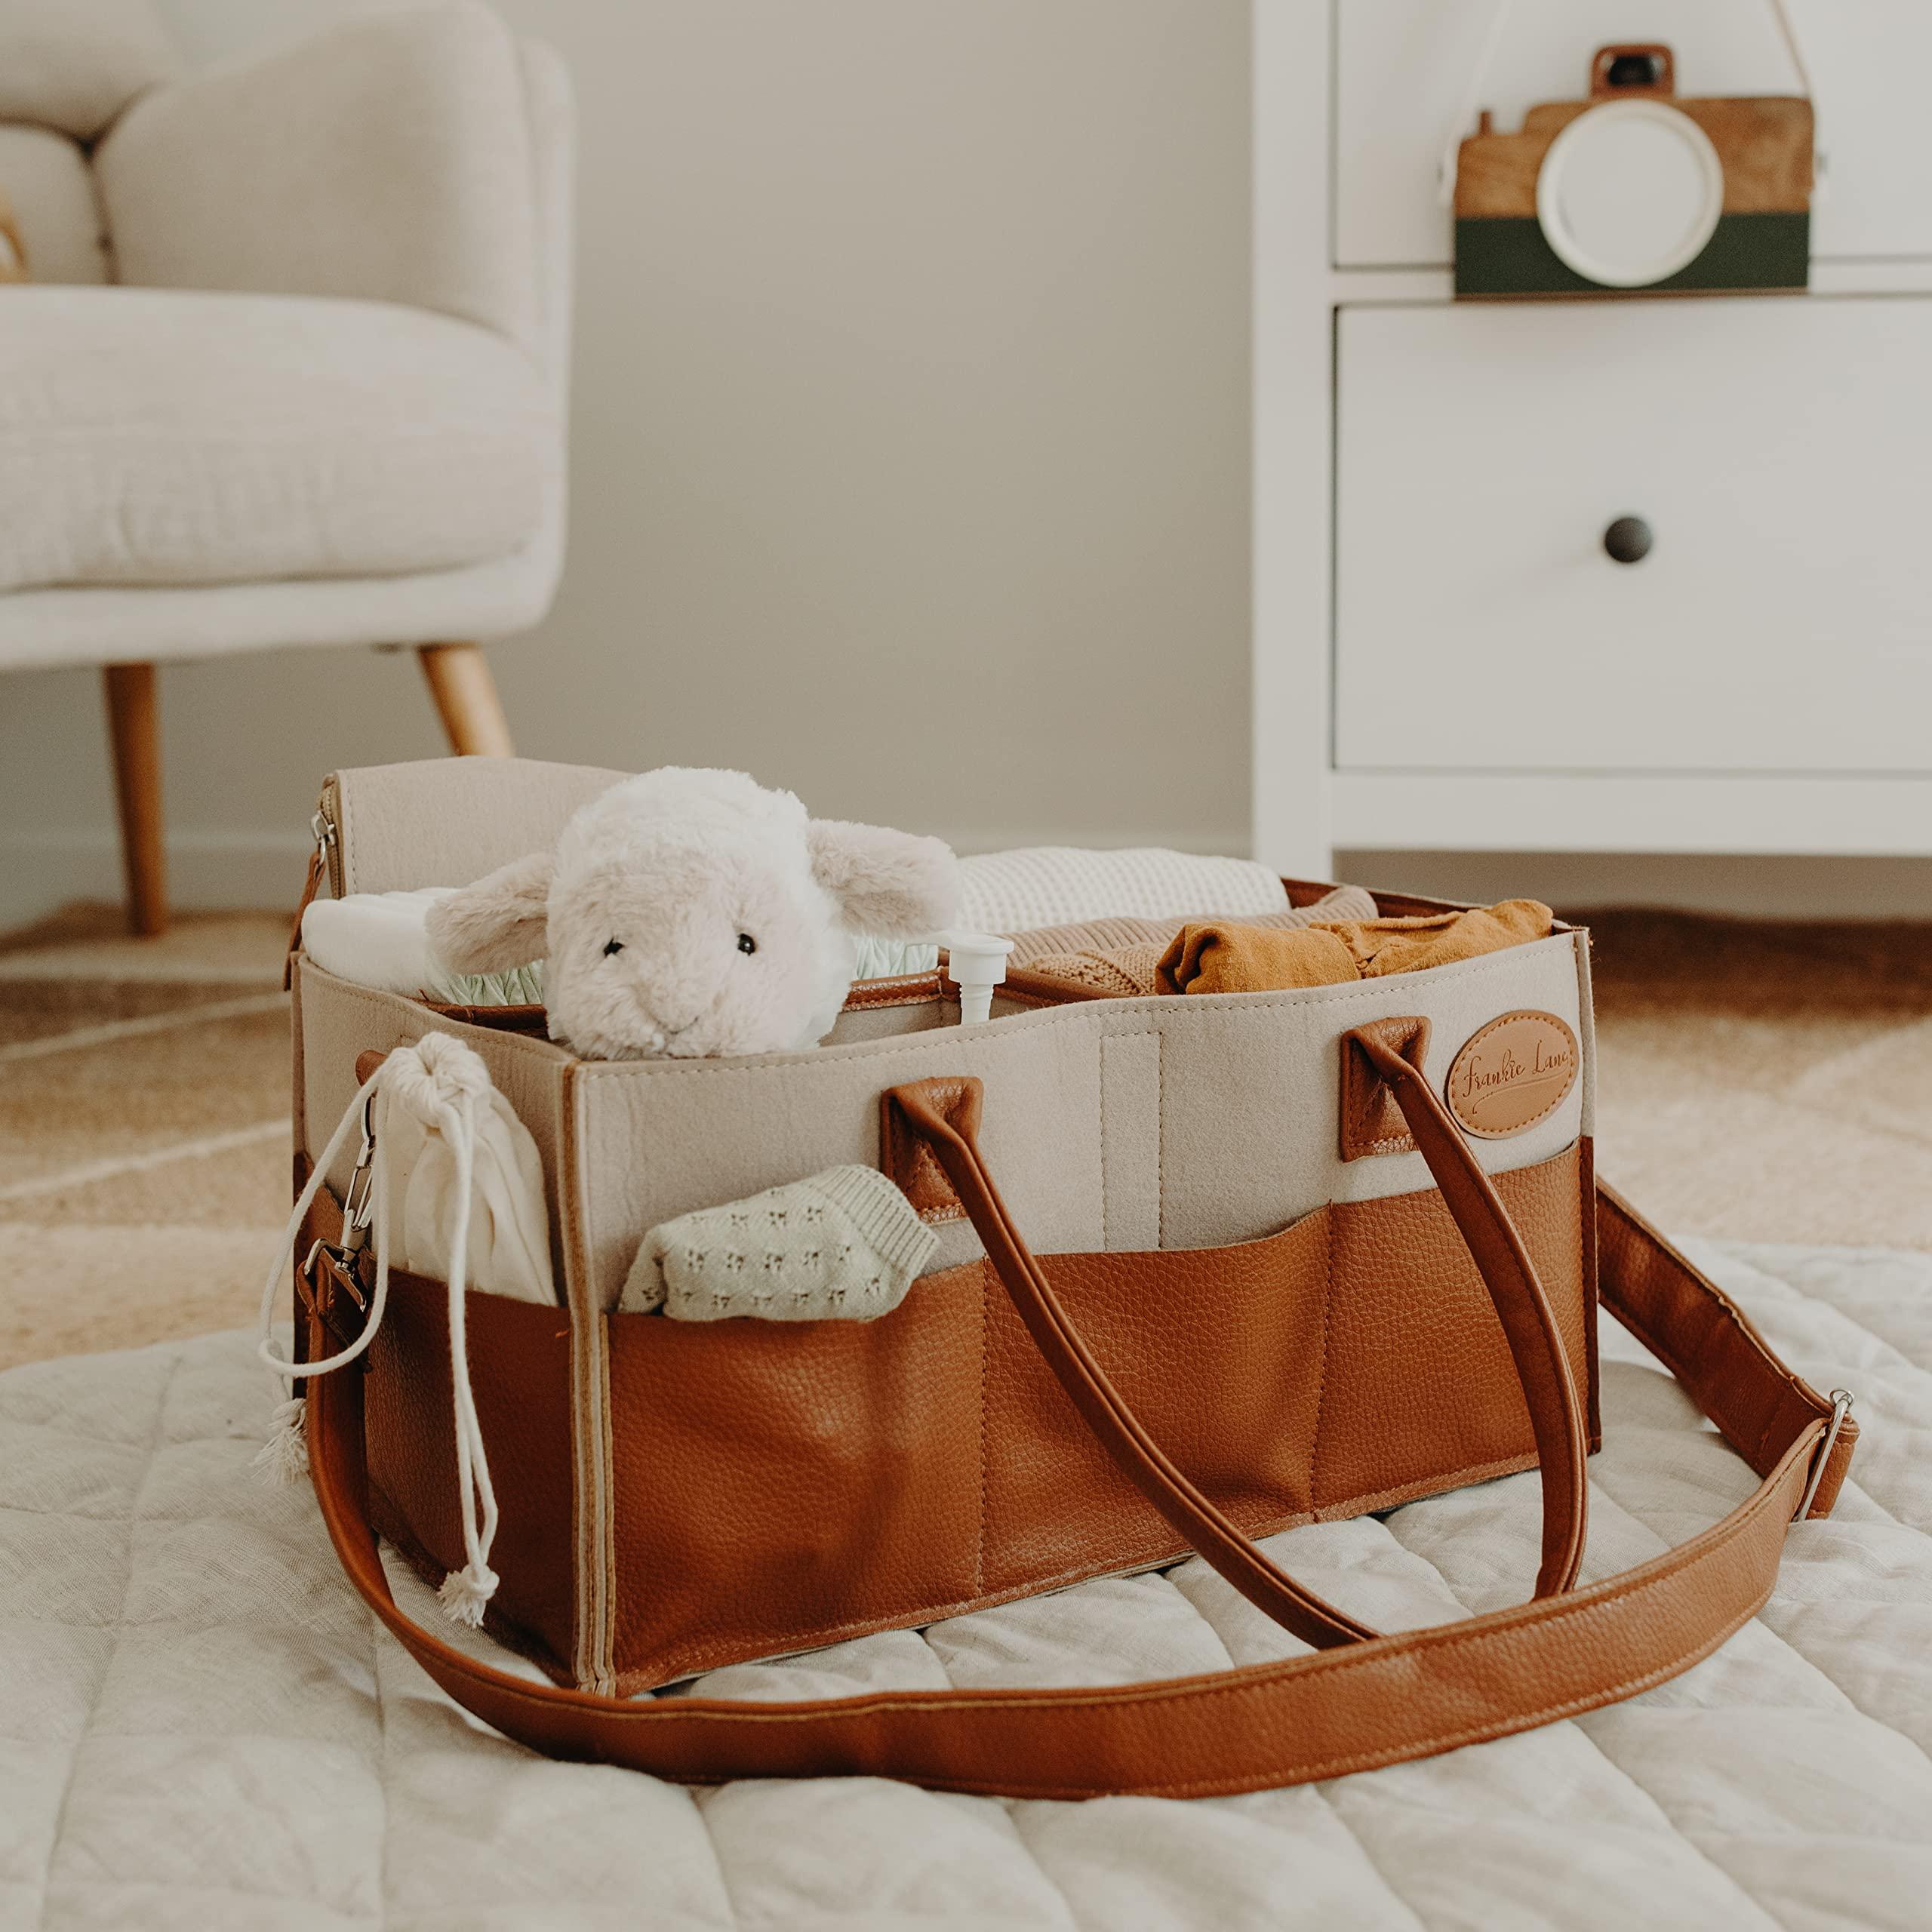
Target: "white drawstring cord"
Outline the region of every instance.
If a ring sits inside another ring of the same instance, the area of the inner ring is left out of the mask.
[[[398,1097],[420,1121],[441,1132],[456,1159],[457,1196],[447,1285],[454,1432],[466,1564],[446,1577],[439,1592],[447,1616],[473,1627],[479,1625],[500,1580],[487,1561],[500,1518],[467,1366],[465,1297],[474,1171],[476,1102],[491,1086],[487,1069],[473,1051],[449,1035],[433,1032],[390,1053],[355,1094],[296,1203],[265,1285],[258,1315],[258,1355],[287,1392],[275,1411],[271,1435],[254,1461],[274,1481],[292,1482],[306,1472],[306,1403],[292,1392],[295,1380],[334,1371],[361,1356],[375,1338],[387,1303],[390,1249],[389,1195],[386,1162],[377,1153],[370,1183],[377,1263],[375,1285],[365,1326],[354,1342],[331,1357],[297,1364],[280,1353],[269,1336],[275,1301],[303,1223],[349,1132],[373,1099],[375,1109],[374,1141],[379,1150]]]
[[[293,1389],[296,1379],[340,1367],[363,1353],[373,1340],[386,1305],[387,1289],[386,1242],[378,1238],[377,1284],[368,1320],[357,1341],[333,1358],[297,1364],[278,1351],[270,1336],[275,1303],[303,1223],[351,1129],[379,1088],[383,1072],[380,1066],[358,1090],[320,1156],[294,1205],[266,1281],[258,1310],[257,1355],[275,1375],[282,1397],[273,1411],[270,1433],[254,1462],[271,1481],[285,1486],[299,1481],[309,1471],[305,1435],[306,1402]],[[373,1202],[379,1214],[386,1206],[386,1195],[378,1191]],[[381,1189],[380,1162],[371,1182],[372,1189]]]
[[[466,1557],[466,1567],[447,1576],[438,1594],[448,1616],[472,1627],[478,1626],[500,1580],[486,1561],[497,1526],[498,1512],[467,1367],[466,1282],[474,1161],[475,1095],[463,1087],[454,1106],[444,1103],[438,1109],[456,1128],[443,1128],[455,1151],[458,1198],[448,1283],[448,1323],[462,1521]],[[478,1502],[483,1512],[480,1529],[476,1518]]]
[[[1445,208],[1454,205],[1460,162],[1460,149],[1479,107],[1481,89],[1500,43],[1511,10],[1512,0],[1496,0],[1478,57],[1470,74],[1456,118],[1452,123],[1438,165],[1438,198]]]

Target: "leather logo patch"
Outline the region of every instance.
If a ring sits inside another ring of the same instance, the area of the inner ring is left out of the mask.
[[[1451,1066],[1444,1095],[1451,1112],[1467,1132],[1480,1138],[1503,1138],[1521,1133],[1559,1107],[1576,1082],[1581,1061],[1577,1035],[1562,1019],[1544,1011],[1522,1011],[1505,1014],[1481,1029],[1464,1045]]]

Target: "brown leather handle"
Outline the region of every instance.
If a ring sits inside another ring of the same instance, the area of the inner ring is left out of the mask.
[[[1361,1641],[1376,1633],[1296,1583],[1177,1468],[1152,1438],[1094,1358],[1015,1226],[987,1168],[978,1143],[979,1082],[957,1079],[916,1081],[892,1090],[890,1098],[908,1124],[932,1149],[1033,1340],[1090,1429],[1153,1507],[1229,1583],[1275,1621],[1318,1648]],[[1503,1324],[1530,1410],[1543,1475],[1543,1551],[1535,1594],[1550,1596],[1573,1584],[1585,1541],[1587,1441],[1582,1411],[1555,1317],[1506,1209],[1426,1081],[1374,1032],[1359,1031],[1346,1037],[1343,1051],[1360,1048],[1389,1086],[1470,1249]]]
[[[1376,1633],[1303,1589],[1279,1569],[1171,1462],[1118,1392],[1089,1349],[1012,1221],[980,1153],[977,1131],[981,1083],[971,1078],[921,1081],[891,1089],[890,1097],[909,1126],[932,1149],[1031,1337],[1087,1424],[1124,1472],[1180,1537],[1245,1597],[1282,1626],[1318,1649],[1358,1641]]]
[[[1571,1587],[1580,1564],[1586,1533],[1588,1441],[1583,1408],[1558,1323],[1527,1252],[1491,1181],[1429,1081],[1373,1026],[1345,1034],[1342,1051],[1361,1052],[1387,1084],[1477,1266],[1502,1325],[1527,1401],[1539,1457],[1544,1502],[1543,1543],[1536,1595],[1546,1596]]]

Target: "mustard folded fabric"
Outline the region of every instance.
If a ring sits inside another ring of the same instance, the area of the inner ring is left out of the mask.
[[[1231,922],[1184,926],[1160,959],[1158,985],[1163,992],[1204,994],[1276,990],[1342,983],[1360,977],[1353,955],[1329,928],[1312,928],[1297,931],[1270,931]]]
[[[1198,994],[1282,990],[1417,971],[1478,956],[1549,935],[1554,922],[1550,908],[1534,900],[1515,900],[1468,911],[1324,924],[1300,931],[1267,930],[1244,923],[1221,921],[1184,926],[1158,962],[1158,986],[1161,992]]]
[[[1324,928],[1342,940],[1364,977],[1424,970],[1546,937],[1552,931],[1553,917],[1550,907],[1532,900],[1517,899],[1466,911],[1341,923]]]

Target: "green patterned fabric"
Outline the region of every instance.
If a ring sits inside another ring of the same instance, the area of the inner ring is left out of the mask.
[[[540,1005],[543,1003],[543,965],[540,960],[502,973],[481,975],[435,974],[427,989],[438,1001],[450,1004],[478,1006]]]

